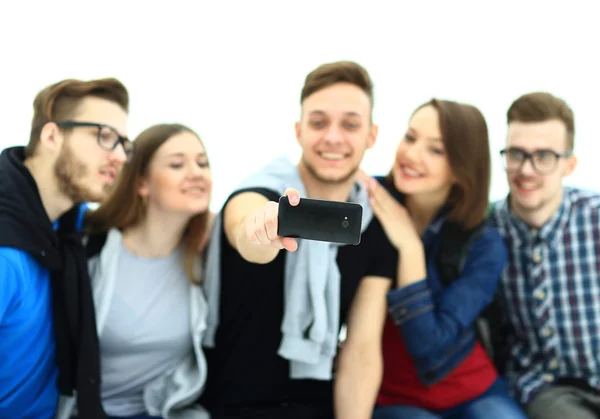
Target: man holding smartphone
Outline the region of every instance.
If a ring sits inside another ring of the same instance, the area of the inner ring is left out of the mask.
[[[386,294],[396,274],[396,254],[389,254],[393,246],[379,246],[387,237],[370,210],[367,193],[355,178],[366,150],[375,144],[378,128],[372,121],[372,83],[365,69],[353,62],[336,62],[322,65],[307,75],[301,96],[302,114],[296,125],[296,137],[303,154],[297,165],[283,159],[276,159],[247,181],[229,197],[216,221],[208,253],[206,291],[212,312],[209,316],[206,340],[209,377],[202,402],[211,412],[213,418],[333,418],[333,365],[337,350],[340,326],[344,324],[351,305]],[[361,244],[354,246],[278,237],[278,200],[285,194],[293,207],[305,198],[358,203],[363,206]],[[370,368],[370,359],[356,359],[365,365],[364,373],[381,374],[376,365]]]

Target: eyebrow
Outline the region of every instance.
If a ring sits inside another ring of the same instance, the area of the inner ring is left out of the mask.
[[[443,142],[441,137],[428,137],[429,140],[435,142]],[[418,131],[411,127],[409,127],[408,130],[410,132],[417,135],[419,134]]]
[[[186,154],[182,152],[175,152],[167,155],[167,157],[185,157]],[[199,152],[201,153],[197,153],[197,157],[206,157],[206,152]]]
[[[343,113],[346,116],[356,117],[360,117],[362,115],[361,114],[355,111],[348,111]],[[326,115],[326,113],[324,111],[320,110],[314,110],[309,113],[309,115]]]

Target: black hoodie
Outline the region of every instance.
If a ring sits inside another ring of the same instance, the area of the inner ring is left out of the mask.
[[[59,371],[57,385],[60,393],[71,396],[76,389],[78,416],[87,419],[106,419],[100,397],[99,348],[93,299],[85,250],[81,241],[82,235],[77,231],[78,205],[71,209],[60,218],[58,231],[54,230],[42,203],[37,185],[24,163],[24,147],[13,147],[4,150],[0,155],[0,246],[18,249],[29,253],[42,266],[50,271],[57,362]]]

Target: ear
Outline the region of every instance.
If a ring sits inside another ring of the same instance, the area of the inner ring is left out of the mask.
[[[138,181],[138,186],[137,190],[139,195],[143,198],[147,197],[149,194],[149,188],[148,181],[144,178],[140,178]]]
[[[451,185],[455,185],[458,184],[458,181],[456,176],[452,170],[450,168],[450,183]]]
[[[367,148],[369,149],[373,147],[375,145],[378,135],[379,128],[377,124],[371,124],[370,130],[368,138]]]
[[[295,124],[295,133],[297,142],[301,145],[301,121],[297,121]]]
[[[575,155],[571,155],[567,160],[566,164],[566,168],[563,176],[568,176],[572,174],[576,167],[578,163],[578,159]]]
[[[52,122],[47,122],[42,128],[40,135],[40,146],[49,151],[55,153],[61,150],[64,141],[64,137],[56,123]]]

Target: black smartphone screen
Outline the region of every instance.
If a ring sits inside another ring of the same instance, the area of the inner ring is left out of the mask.
[[[292,206],[286,196],[282,196],[279,201],[278,220],[278,236],[283,237],[288,237],[344,244],[356,245],[360,243],[362,222],[362,214],[363,210],[361,205],[353,203],[302,198],[297,206]]]

